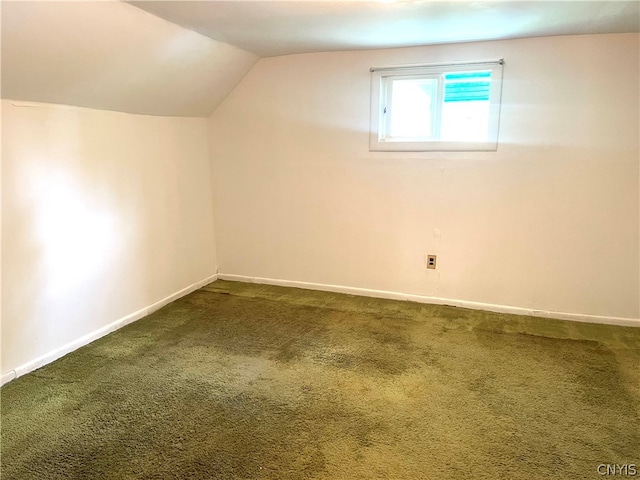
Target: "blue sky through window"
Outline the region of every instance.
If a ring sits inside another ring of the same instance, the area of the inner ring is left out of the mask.
[[[445,75],[444,94],[444,102],[489,101],[490,97],[491,83],[491,72],[487,71],[482,72],[468,72],[450,73]]]

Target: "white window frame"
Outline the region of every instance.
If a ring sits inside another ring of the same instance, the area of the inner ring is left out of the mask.
[[[371,68],[371,113],[370,136],[370,151],[496,151],[498,146],[498,138],[502,85],[502,74],[504,59],[493,61],[454,63],[446,64],[412,65]],[[437,99],[438,105],[442,105],[444,92],[444,78],[445,74],[473,71],[491,71],[491,78],[488,133],[487,140],[479,142],[461,141],[443,141],[438,139],[441,121],[440,115],[441,111],[440,107],[436,108],[434,112],[436,138],[393,138],[385,137],[388,130],[391,116],[390,106],[387,104],[393,79],[430,78],[438,79],[438,88]]]

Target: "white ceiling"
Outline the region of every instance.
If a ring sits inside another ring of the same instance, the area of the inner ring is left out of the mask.
[[[525,1],[497,0],[489,1],[433,0],[365,1],[353,0],[331,1],[181,1],[134,1],[130,3],[153,14],[217,40],[229,43],[264,57],[307,52],[398,47],[445,43],[575,34],[640,32],[640,1]]]
[[[525,2],[521,1],[398,1],[394,3],[363,1],[192,1],[135,2],[135,6],[121,1],[1,1],[1,85],[3,98],[73,105],[143,114],[208,117],[261,56],[346,49],[380,48],[531,36],[588,33],[639,32],[640,1]]]
[[[231,45],[216,41],[168,22],[125,3],[114,1],[65,2],[45,1],[2,2],[2,58],[2,98],[45,102],[155,115],[208,117],[258,60],[258,56]]]

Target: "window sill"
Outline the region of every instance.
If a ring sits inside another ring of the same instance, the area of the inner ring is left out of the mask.
[[[378,141],[375,137],[371,139],[369,151],[392,152],[418,152],[441,151],[497,151],[498,142],[452,142],[440,141],[418,142],[394,141]]]

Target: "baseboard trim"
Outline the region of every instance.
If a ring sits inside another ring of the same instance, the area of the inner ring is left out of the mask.
[[[16,378],[15,370],[14,372],[13,370],[9,372],[4,374],[0,377],[0,385],[3,385]]]
[[[503,313],[551,318],[555,319],[620,326],[640,327],[640,319],[550,311],[511,306],[429,296],[363,288],[318,283],[247,276],[234,274],[218,273],[182,289],[150,305],[117,320],[61,347],[41,356],[5,373],[0,376],[0,385],[3,385],[21,376],[52,362],[65,355],[102,337],[150,314],[170,303],[218,279],[224,280],[308,289],[348,294],[432,304],[444,305]]]
[[[222,280],[234,281],[300,288],[381,298],[451,306],[502,313],[550,318],[564,320],[622,326],[640,327],[640,319],[561,312],[511,306],[429,296],[355,287],[287,280],[247,276],[234,274],[218,273],[218,278]]]
[[[215,274],[188,286],[150,305],[132,313],[77,339],[66,344],[48,353],[26,363],[8,372],[2,374],[0,378],[1,386],[21,376],[52,362],[65,355],[102,337],[150,314],[170,303],[218,279],[218,274]]]

